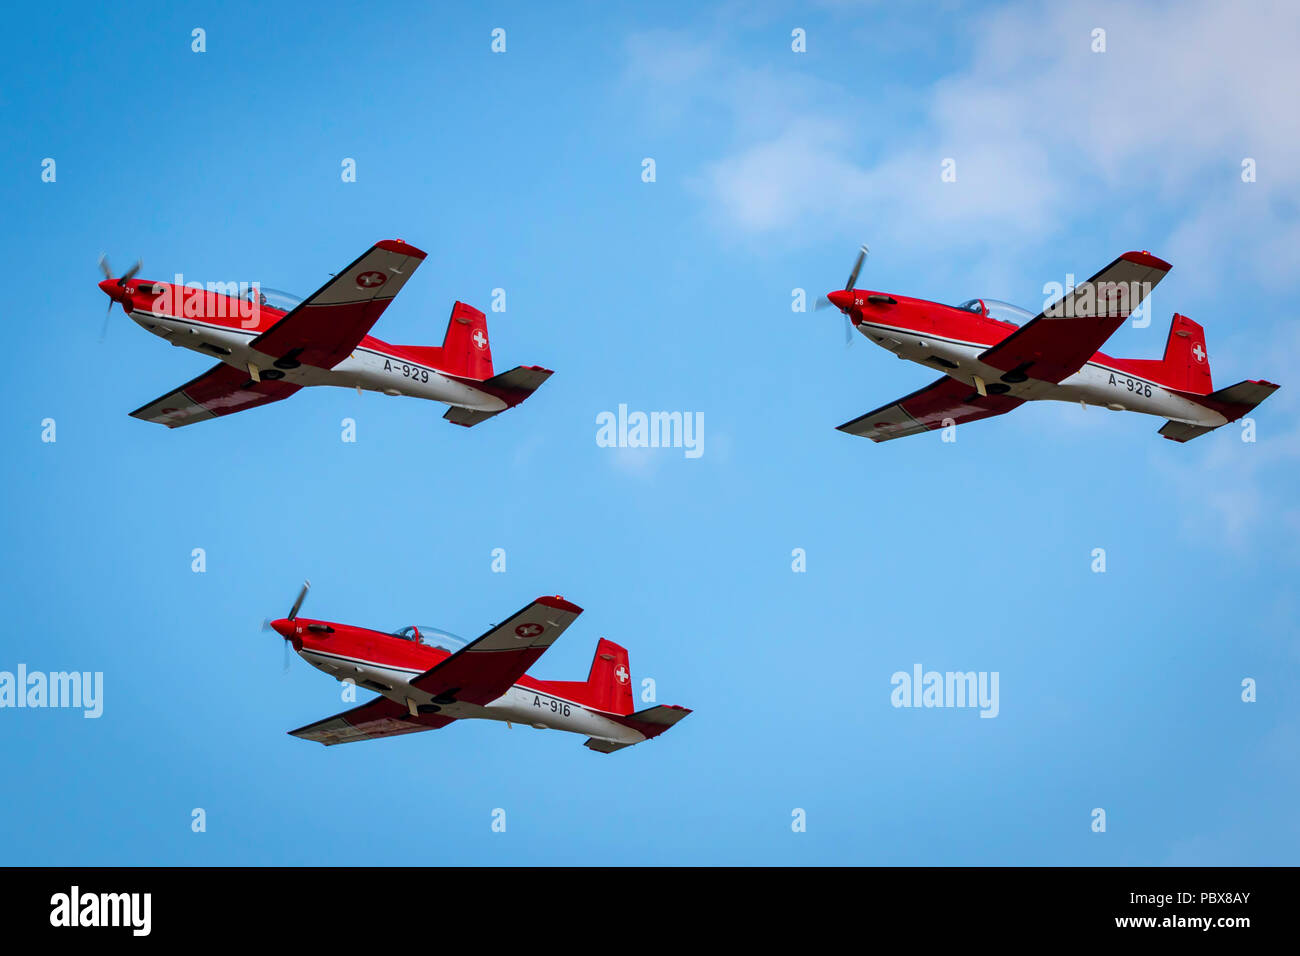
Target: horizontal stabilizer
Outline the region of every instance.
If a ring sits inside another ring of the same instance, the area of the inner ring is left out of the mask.
[[[484,411],[453,406],[442,416],[447,420],[455,424],[470,427],[495,416],[500,411]]]
[[[1241,420],[1280,387],[1270,382],[1250,380],[1238,383],[1203,396],[1193,396],[1195,400],[1223,414],[1229,422]],[[1159,433],[1170,440],[1185,442],[1222,426],[1204,426],[1170,420],[1161,428]]]
[[[493,388],[508,391],[520,392],[530,394],[537,389],[553,374],[551,370],[535,366],[518,366],[510,370],[499,374],[483,383]]]
[[[473,380],[457,376],[458,380],[505,402],[508,409],[523,402],[553,374],[551,370],[535,366],[518,366],[510,370],[481,381]],[[455,424],[471,427],[505,410],[486,411],[454,406],[443,415],[445,419]]]
[[[631,743],[620,743],[605,739],[592,737],[588,739],[584,744],[587,748],[600,753],[610,753],[635,745]]]
[[[1214,430],[1216,426],[1204,426],[1169,420],[1161,428],[1158,433],[1168,439],[1178,442],[1185,442]]]
[[[1253,408],[1273,394],[1280,386],[1264,381],[1244,381],[1219,390],[1210,394],[1206,397],[1214,401],[1229,404],[1236,404],[1247,405]]]
[[[645,739],[650,739],[663,733],[692,712],[690,709],[674,705],[659,705],[627,715],[604,714],[608,718],[633,729],[642,734]],[[611,741],[607,739],[593,737],[586,740],[585,747],[598,752],[609,753],[635,744]]]

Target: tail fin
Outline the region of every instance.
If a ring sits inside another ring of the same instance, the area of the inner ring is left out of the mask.
[[[452,374],[479,380],[489,379],[494,375],[485,313],[457,300],[453,306],[441,352],[441,367]]]
[[[630,715],[633,711],[633,698],[628,654],[625,648],[602,637],[598,643],[587,680],[583,682],[546,682],[549,687],[592,709],[615,715]]]
[[[1136,366],[1135,371],[1169,388],[1198,395],[1208,395],[1214,390],[1203,329],[1200,324],[1180,314],[1174,314],[1171,324],[1163,358],[1159,360],[1134,360],[1129,364]]]

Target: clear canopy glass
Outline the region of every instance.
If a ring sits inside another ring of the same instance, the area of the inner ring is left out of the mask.
[[[1004,301],[989,299],[970,299],[960,304],[956,308],[987,316],[997,320],[1018,326],[1034,318],[1033,314],[1024,309]]]
[[[280,290],[244,283],[224,285],[217,284],[216,289],[210,284],[207,291],[230,296],[250,303],[260,296],[260,306],[273,308],[287,313],[300,305],[303,299],[294,294]]]
[[[1034,315],[1026,310],[1005,301],[986,299],[984,301],[986,314],[995,319],[1017,325],[1021,325],[1033,319]]]
[[[287,312],[292,310],[302,303],[302,297],[280,290],[263,287],[259,290],[264,298],[263,304]]]
[[[418,641],[427,645],[440,648],[453,653],[461,649],[470,642],[452,633],[433,626],[412,626],[405,627],[393,632],[394,636],[407,640]]]

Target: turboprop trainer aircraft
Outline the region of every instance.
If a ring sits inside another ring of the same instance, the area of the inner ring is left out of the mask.
[[[1003,302],[975,298],[956,306],[854,288],[868,250],[862,247],[844,290],[830,293],[825,300],[845,314],[859,332],[896,355],[944,372],[939,379],[912,394],[838,426],[839,430],[880,442],[1004,414],[1031,400],[1060,400],[1168,418],[1159,434],[1183,443],[1244,416],[1280,387],[1266,381],[1244,381],[1217,391],[1213,388],[1202,326],[1175,313],[1162,359],[1119,359],[1097,351],[1172,267],[1148,252],[1127,252],[1084,283],[1067,292],[1037,315]]]
[[[389,633],[297,616],[310,585],[305,583],[287,617],[267,624],[284,638],[303,659],[338,680],[348,680],[382,694],[370,702],[290,732],[294,736],[331,745],[438,729],[459,719],[487,719],[585,734],[587,748],[607,754],[658,736],[692,712],[684,707],[660,705],[634,712],[627,650],[607,639],[600,640],[586,681],[541,681],[525,673],[583,610],[558,596],[541,597],[470,643],[435,628],[411,626]]]
[[[167,341],[219,359],[218,364],[188,383],[132,412],[131,416],[176,428],[281,400],[305,386],[333,385],[436,400],[452,406],[443,417],[468,428],[522,402],[552,374],[551,370],[527,365],[494,375],[485,314],[459,301],[454,304],[442,346],[394,346],[367,334],[427,254],[399,239],[380,241],[305,300],[261,288],[230,283],[207,287],[136,279],[141,263],[114,279],[104,258],[99,261],[106,278],[99,287],[138,324]]]

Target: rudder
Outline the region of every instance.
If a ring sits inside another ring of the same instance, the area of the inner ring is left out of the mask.
[[[1134,373],[1143,375],[1168,388],[1197,395],[1208,395],[1213,389],[1203,327],[1180,313],[1173,315],[1163,357],[1158,360],[1150,359],[1128,360],[1126,366],[1131,368]]]
[[[602,637],[598,643],[586,681],[556,682],[546,682],[549,688],[589,708],[609,714],[628,715],[633,712],[633,699],[628,652],[625,648]]]
[[[1194,321],[1180,314],[1175,314],[1172,320],[1162,363],[1162,384],[1183,391],[1199,394],[1208,394],[1214,391],[1203,327]]]
[[[593,659],[587,682],[593,704],[597,709],[616,714],[630,714],[633,710],[633,699],[628,652],[625,648],[602,637],[598,643]]]
[[[442,348],[441,359],[445,370],[453,374],[484,381],[494,375],[485,313],[462,302],[456,301],[453,306]]]

